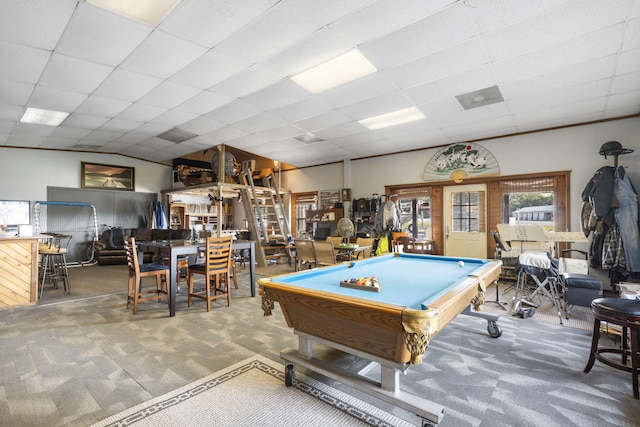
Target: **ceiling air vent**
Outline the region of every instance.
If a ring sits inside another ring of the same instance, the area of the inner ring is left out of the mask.
[[[487,88],[456,96],[457,99],[464,109],[466,110],[505,101],[497,85]]]
[[[313,134],[309,133],[305,133],[294,137],[292,138],[294,139],[305,144],[310,144],[318,142],[323,141],[323,139]]]
[[[158,135],[157,137],[163,139],[173,142],[177,144],[193,138],[199,135],[177,128],[173,128],[163,133]]]

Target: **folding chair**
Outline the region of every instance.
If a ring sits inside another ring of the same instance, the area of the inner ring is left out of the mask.
[[[514,307],[513,314],[523,317],[531,317],[535,311],[530,310],[537,308],[538,304],[533,303],[533,298],[540,294],[545,295],[554,305],[561,325],[562,323],[562,318],[559,299],[557,290],[558,270],[558,261],[552,258],[545,252],[526,252],[519,255],[518,266],[518,276],[514,300]],[[530,293],[527,284],[527,277],[530,277],[535,284],[535,288]],[[526,305],[530,308],[528,310],[522,305]]]

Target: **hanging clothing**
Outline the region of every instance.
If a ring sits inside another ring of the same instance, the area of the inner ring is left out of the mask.
[[[376,216],[374,226],[375,231],[378,233],[385,231],[400,230],[402,226],[401,223],[401,215],[398,206],[392,201],[387,201],[382,204]]]
[[[611,208],[612,197],[614,192],[615,180],[615,168],[610,166],[606,166],[598,169],[586,186],[582,193],[582,200],[587,201],[591,204],[597,218],[601,219],[608,213]]]
[[[621,167],[616,172],[614,191],[618,206],[614,214],[623,245],[626,262],[627,271],[632,273],[636,272],[640,272],[640,236],[638,226],[638,197],[630,181],[628,176]]]

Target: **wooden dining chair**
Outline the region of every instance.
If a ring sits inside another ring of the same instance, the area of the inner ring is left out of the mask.
[[[316,258],[316,262],[318,266],[322,266],[337,265],[335,250],[332,241],[313,241],[314,250]]]
[[[146,301],[155,300],[159,302],[165,298],[170,307],[170,297],[168,292],[168,288],[170,281],[170,271],[169,267],[161,263],[140,263],[141,252],[139,253],[133,236],[125,239],[124,244],[129,272],[128,283],[127,310],[133,301],[133,314],[137,314],[138,303]],[[156,281],[155,287],[151,288],[143,288],[141,280],[145,277],[155,277]]]
[[[408,236],[400,236],[396,238],[397,249],[396,252],[408,252],[413,251],[413,245],[412,245],[415,241],[416,240],[412,237]]]
[[[231,296],[231,279],[232,235],[217,237],[207,237],[205,247],[205,262],[202,264],[196,264],[189,266],[188,293],[188,306],[191,307],[193,298],[198,298],[206,300],[207,312],[211,311],[211,301],[223,298],[227,298],[227,306],[230,306]],[[205,279],[205,286],[204,290],[198,291],[194,291],[194,274],[204,275]]]

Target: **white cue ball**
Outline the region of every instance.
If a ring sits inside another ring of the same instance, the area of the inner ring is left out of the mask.
[[[465,266],[464,265],[464,261],[460,260],[462,261],[458,261],[458,265],[461,267]]]

